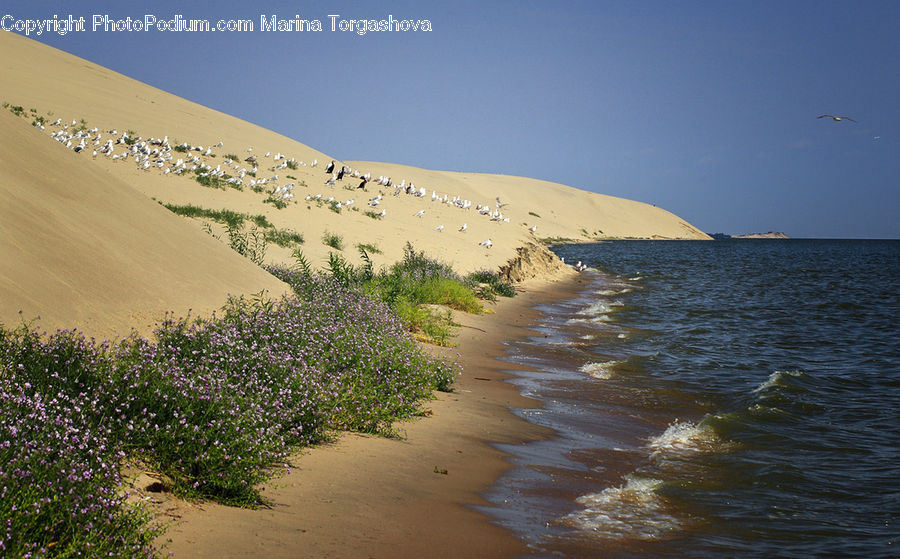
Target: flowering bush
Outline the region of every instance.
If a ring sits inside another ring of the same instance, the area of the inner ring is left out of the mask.
[[[24,327],[0,331],[0,510],[7,521],[6,532],[0,526],[0,556],[94,554],[152,555],[153,531],[147,528],[147,515],[123,502],[118,471],[124,457],[136,457],[171,478],[176,494],[252,506],[262,501],[256,486],[297,447],[320,441],[331,428],[390,434],[394,421],[413,416],[433,390],[448,390],[457,374],[456,366],[428,356],[408,335],[402,322],[386,305],[328,279],[298,275],[292,279],[299,295],[275,300],[232,298],[220,314],[203,320],[167,317],[149,338],[133,336],[115,344],[94,342],[75,332],[64,331],[45,337]]]

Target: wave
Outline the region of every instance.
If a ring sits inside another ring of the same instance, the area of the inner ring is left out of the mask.
[[[610,487],[598,493],[586,494],[575,500],[579,504],[584,505],[584,509],[571,513],[562,519],[564,523],[602,538],[618,539],[625,538],[645,540],[655,540],[662,539],[680,529],[682,525],[681,521],[669,512],[669,507],[664,499],[657,491],[664,483],[660,480],[627,475],[625,484],[618,487]]]
[[[730,442],[720,437],[710,425],[701,421],[700,423],[684,422],[675,420],[663,433],[649,441],[648,447],[651,451],[651,458],[667,458],[671,457],[682,458],[689,457],[694,455],[728,451],[732,446]]]
[[[605,362],[597,363],[594,362],[588,363],[580,367],[579,371],[586,373],[597,379],[604,380],[610,380],[614,375],[612,368],[620,362],[617,361],[609,361]]]
[[[761,383],[753,392],[756,393],[763,393],[770,390],[770,389],[782,387],[792,387],[796,384],[790,380],[795,379],[800,379],[807,376],[804,372],[797,370],[791,370],[789,371],[776,371],[769,376],[767,380]]]

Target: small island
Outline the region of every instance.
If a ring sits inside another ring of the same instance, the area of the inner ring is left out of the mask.
[[[765,233],[757,233],[738,235],[731,235],[723,233],[710,233],[709,235],[715,240],[738,239],[791,239],[788,235],[782,232],[774,232],[770,231]]]

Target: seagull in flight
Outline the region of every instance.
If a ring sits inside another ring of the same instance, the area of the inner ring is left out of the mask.
[[[823,118],[830,118],[837,122],[844,120],[847,120],[852,122],[856,122],[855,120],[849,117],[845,116],[837,116],[825,114],[818,117],[816,117],[820,119]]]

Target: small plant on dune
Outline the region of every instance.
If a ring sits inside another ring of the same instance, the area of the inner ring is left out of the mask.
[[[383,219],[384,216],[383,216],[379,213],[369,210],[368,210],[364,212],[364,215],[374,219],[379,219],[377,220]]]
[[[334,212],[340,214],[342,206],[340,202],[336,201],[332,201],[329,205],[329,209]]]
[[[508,282],[502,281],[497,273],[487,270],[480,270],[469,274],[465,279],[466,284],[471,286],[478,294],[480,298],[490,299],[495,295],[499,295],[505,297],[514,297],[516,293],[513,285]]]
[[[299,245],[304,243],[304,238],[302,234],[291,230],[281,230],[274,228],[271,230],[266,230],[266,237],[267,240],[285,248],[295,245]]]
[[[190,148],[188,146],[181,144],[180,144],[171,149],[175,151],[180,153],[184,153],[188,152]]]
[[[541,216],[538,214],[532,211],[529,211],[529,215],[540,218]]]
[[[250,219],[249,215],[236,212],[227,209],[219,210],[213,210],[196,206],[190,204],[184,205],[180,205],[165,203],[164,207],[177,214],[187,217],[212,219],[232,227],[240,227],[245,219]],[[258,224],[258,220],[253,220]],[[264,218],[264,216],[256,216]]]
[[[287,161],[286,164],[287,168],[293,170],[297,170],[299,166],[298,165],[295,161]]]
[[[337,250],[343,250],[343,237],[337,234],[331,233],[326,230],[323,234],[322,238],[323,244]]]
[[[239,156],[232,153],[230,153],[223,156],[226,158],[236,162],[240,161],[240,160]]]
[[[267,246],[267,242],[265,232],[261,231],[259,227],[255,226],[247,231],[243,231],[242,228],[228,225],[227,230],[229,237],[229,243],[232,249],[251,260],[258,265],[262,265],[265,257]]]
[[[293,251],[292,255],[296,261],[294,268],[299,273],[301,278],[306,279],[312,278],[312,269],[310,264],[301,250],[298,248]]]
[[[382,252],[376,245],[367,243],[361,243],[357,244],[357,248],[361,251],[368,253],[375,254],[382,254]]]
[[[268,203],[273,205],[277,209],[282,209],[287,208],[288,204],[283,198],[277,198],[273,195],[271,193],[268,197],[263,200],[264,203]]]

